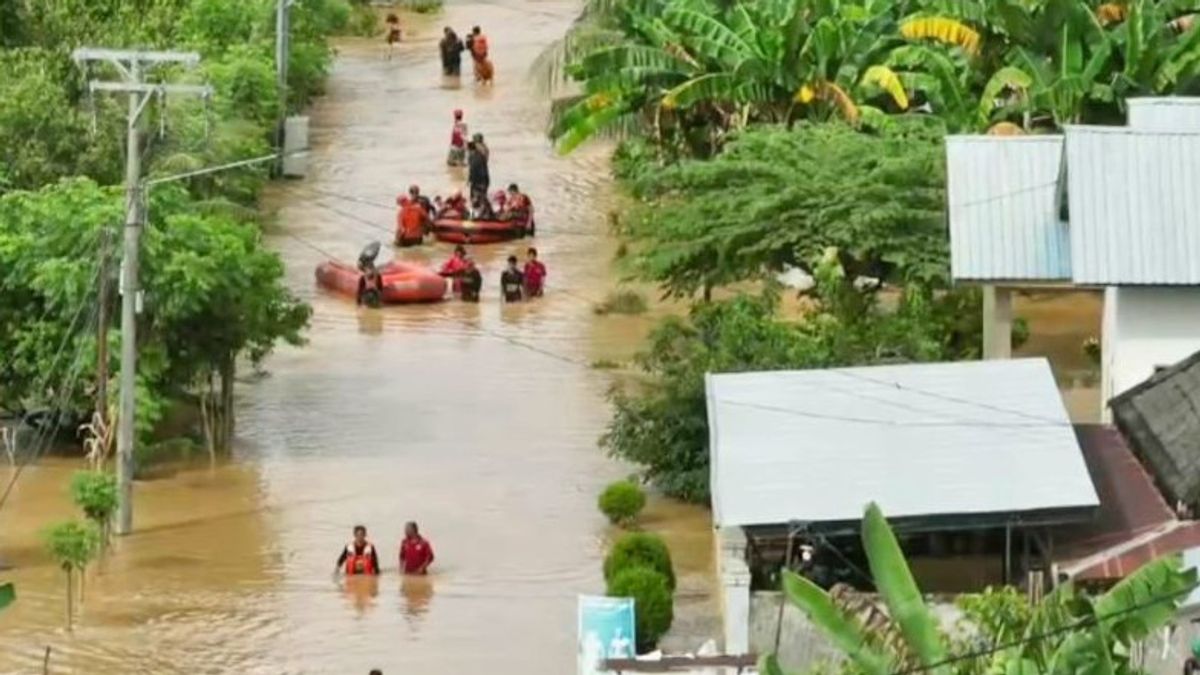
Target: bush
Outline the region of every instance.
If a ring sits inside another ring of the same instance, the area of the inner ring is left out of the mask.
[[[404,0],[400,5],[405,9],[420,14],[431,14],[439,11],[443,8],[444,0]]]
[[[70,489],[74,503],[81,509],[89,520],[102,527],[110,520],[118,505],[118,488],[115,475],[104,471],[80,471],[73,476]]]
[[[64,571],[81,571],[95,556],[99,549],[100,535],[95,526],[74,521],[67,521],[48,529],[45,534],[45,543],[47,551]]]
[[[636,532],[625,534],[615,543],[604,562],[604,576],[607,583],[611,584],[620,573],[628,569],[638,567],[646,567],[659,573],[667,580],[668,588],[674,590],[676,583],[669,550],[662,538],[656,534]]]
[[[672,590],[667,578],[651,567],[635,566],[623,570],[608,583],[607,594],[611,597],[633,597],[636,620],[636,640],[639,654],[652,650],[673,623],[673,599]]]
[[[627,524],[634,521],[645,505],[646,498],[642,488],[634,482],[627,480],[623,480],[609,484],[598,498],[598,507],[613,524],[620,525]]]
[[[648,306],[644,297],[639,292],[628,290],[618,290],[610,293],[604,300],[593,308],[594,313],[598,315],[619,314],[634,315],[644,313]]]
[[[1011,349],[1019,349],[1028,342],[1031,331],[1027,320],[1019,317],[1013,320],[1011,331]]]
[[[347,32],[352,35],[363,37],[371,37],[380,34],[379,19],[373,8],[366,4],[354,4],[347,27]]]

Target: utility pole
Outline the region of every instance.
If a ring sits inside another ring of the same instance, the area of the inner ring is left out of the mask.
[[[102,226],[100,245],[98,310],[97,315],[97,371],[96,394],[96,414],[101,424],[108,425],[108,399],[107,395],[108,381],[108,343],[107,339],[110,320],[108,315],[110,289],[109,276],[110,237],[107,223]]]
[[[276,63],[277,89],[280,103],[277,114],[276,143],[276,150],[279,156],[275,166],[275,174],[282,175],[283,169],[283,154],[285,139],[285,127],[288,104],[288,62],[290,51],[290,7],[293,0],[277,0],[276,15],[276,48],[275,57]]]
[[[199,63],[199,55],[195,53],[93,49],[76,49],[72,56],[77,63],[104,62],[113,66],[120,76],[120,81],[90,81],[90,92],[114,92],[128,95],[126,174],[125,178],[127,201],[120,289],[122,295],[120,401],[118,424],[117,473],[119,488],[119,505],[116,530],[119,535],[132,532],[132,488],[136,409],[136,324],[141,302],[141,293],[138,283],[138,269],[141,231],[144,221],[144,195],[141,174],[141,152],[139,134],[139,122],[149,102],[156,96],[179,94],[211,96],[211,88],[206,86],[152,83],[144,80],[146,71],[157,65],[180,64],[191,67]]]

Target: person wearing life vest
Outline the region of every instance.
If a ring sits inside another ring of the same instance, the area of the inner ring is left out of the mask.
[[[508,187],[506,206],[501,215],[502,220],[514,221],[524,226],[529,227],[531,220],[531,204],[529,198],[519,190],[518,184],[512,183]]]
[[[367,532],[365,526],[355,525],[353,532],[353,539],[343,550],[337,560],[335,567],[349,576],[354,575],[378,575],[380,569],[377,554],[375,548],[367,539]]]
[[[443,203],[438,215],[439,218],[460,219],[465,220],[469,215],[469,208],[466,200],[461,190],[455,190]]]
[[[489,50],[488,39],[481,31],[480,26],[474,26],[472,30],[467,44],[473,58],[475,78],[477,82],[490,82],[494,74],[494,70],[489,58]]]
[[[454,250],[452,257],[443,264],[439,271],[439,275],[451,279],[451,283],[452,293],[456,296],[461,296],[462,280],[463,275],[467,268],[467,264],[468,258],[466,250],[462,245],[457,245]]]
[[[418,187],[414,185],[409,188],[409,196],[400,198],[396,238],[396,245],[403,247],[416,246],[422,244],[424,235],[431,225],[431,221],[428,208],[423,201]]]

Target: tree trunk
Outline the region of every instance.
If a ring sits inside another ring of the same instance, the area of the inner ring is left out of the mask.
[[[215,464],[216,442],[215,435],[214,412],[212,408],[212,385],[211,378],[207,378],[202,386],[199,398],[200,406],[201,420],[206,446],[210,459],[210,464]]]
[[[222,423],[222,443],[219,449],[226,454],[231,451],[235,428],[234,409],[234,388],[236,372],[236,363],[231,355],[222,365],[221,372],[221,387],[220,398]]]
[[[73,595],[72,572],[70,568],[66,569],[67,582],[66,605],[66,611],[67,627],[68,631],[73,631]]]

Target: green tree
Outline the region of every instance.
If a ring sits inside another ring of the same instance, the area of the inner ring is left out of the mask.
[[[852,276],[868,276],[892,282],[915,281],[940,288],[948,282],[948,249],[945,228],[945,173],[941,126],[932,120],[899,120],[879,134],[864,134],[839,123],[804,124],[791,131],[775,128],[746,130],[710,161],[688,161],[661,170],[644,172],[631,186],[640,203],[630,213],[624,232],[636,246],[629,262],[639,277],[660,283],[667,294],[682,296],[749,279],[759,279],[791,266],[811,271],[813,262],[827,247],[837,247],[845,270]]]
[[[116,477],[108,471],[81,471],[75,473],[71,482],[71,492],[74,503],[81,509],[88,520],[94,525],[101,536],[101,544],[108,540],[110,522],[117,509],[119,498]]]
[[[916,585],[897,539],[878,507],[871,503],[865,510],[861,535],[874,583],[887,614],[870,610],[871,626],[863,621],[863,608],[827,591],[792,571],[783,572],[784,594],[844,653],[849,662],[848,672],[885,675],[897,669],[921,668],[933,673],[970,675],[992,673],[1066,675],[1070,673],[1133,673],[1129,649],[1172,619],[1181,600],[1197,586],[1196,569],[1184,569],[1178,557],[1163,558],[1142,567],[1102,595],[1093,597],[1080,593],[1069,583],[1060,586],[1031,611],[1021,610],[1019,602],[1001,601],[1012,610],[975,626],[966,640],[957,641],[943,633]],[[1018,644],[995,652],[989,660],[953,660],[954,652],[967,651],[978,637],[994,645],[1013,635],[1024,637]],[[774,655],[765,655],[759,669],[767,675],[781,675],[782,671]]]

